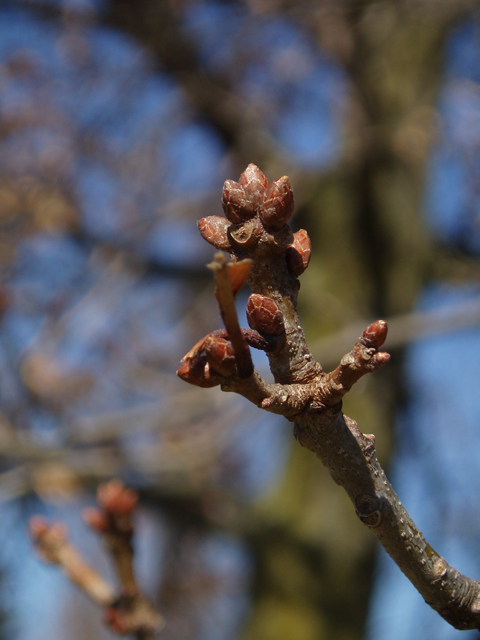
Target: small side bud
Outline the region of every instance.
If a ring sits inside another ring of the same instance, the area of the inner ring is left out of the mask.
[[[216,336],[209,336],[205,341],[205,350],[207,359],[213,370],[222,375],[228,377],[230,377],[236,374],[236,365],[234,349],[230,341]]]
[[[279,230],[288,222],[292,215],[294,210],[294,195],[288,176],[283,176],[272,183],[265,193],[265,197],[263,205],[260,211],[260,216],[266,228],[273,230]]]
[[[253,217],[254,213],[254,204],[252,200],[245,191],[242,185],[232,180],[226,180],[223,187],[222,204],[226,217],[233,223],[238,224]]]
[[[391,357],[389,353],[385,352],[379,352],[373,356],[373,360],[376,366],[379,367],[383,366],[389,362]]]
[[[176,372],[177,376],[186,382],[204,388],[210,388],[219,385],[222,381],[219,375],[212,371],[207,359],[205,352],[199,354],[196,358],[192,360],[188,359],[184,361]]]
[[[246,309],[248,322],[250,327],[262,334],[277,336],[283,334],[285,330],[284,327],[283,315],[277,304],[269,297],[258,294],[252,294],[248,300]]]
[[[311,255],[311,242],[307,232],[301,229],[293,234],[294,242],[287,248],[285,253],[287,265],[289,270],[293,275],[298,276],[302,274],[308,266]]]
[[[199,220],[197,223],[200,233],[204,239],[215,247],[220,250],[229,251],[231,247],[227,232],[230,225],[226,218],[219,216],[209,216]]]
[[[263,201],[264,196],[269,184],[267,178],[259,168],[254,164],[249,164],[245,170],[241,175],[239,179],[239,183],[243,188],[247,198],[251,203],[255,210]]]

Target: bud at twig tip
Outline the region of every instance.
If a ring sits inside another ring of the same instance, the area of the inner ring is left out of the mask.
[[[279,230],[288,222],[292,215],[294,210],[294,197],[292,188],[289,180],[287,176],[283,176],[272,183],[266,192],[264,202],[260,210],[260,216],[265,226],[273,230]]]
[[[377,348],[383,345],[386,339],[388,331],[388,326],[386,321],[382,320],[377,320],[370,325],[364,330],[363,334],[363,338],[367,346],[371,346]]]

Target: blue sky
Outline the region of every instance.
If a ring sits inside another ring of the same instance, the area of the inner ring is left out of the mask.
[[[81,229],[93,239],[131,245],[139,255],[173,267],[180,263],[203,269],[206,249],[196,231],[193,203],[219,189],[228,163],[228,151],[212,128],[189,109],[178,86],[168,76],[154,71],[151,59],[129,38],[112,30],[92,27],[82,34],[89,55],[80,60],[72,53],[55,26],[36,21],[23,12],[0,11],[0,51],[0,62],[23,56],[34,64],[30,75],[5,79],[0,92],[0,119],[31,118],[31,104],[59,114],[57,118],[34,117],[32,124],[6,135],[0,142],[0,167],[15,178],[33,170],[55,171],[71,185],[81,211]],[[22,391],[8,367],[8,361],[18,362],[39,336],[66,368],[81,365],[103,379],[86,402],[70,407],[71,415],[132,406],[144,399],[141,393],[129,391],[112,353],[117,353],[126,367],[134,358],[125,340],[109,341],[112,332],[124,337],[134,322],[140,334],[149,336],[150,350],[176,362],[182,346],[181,310],[187,290],[168,280],[152,282],[130,272],[109,286],[109,266],[68,234],[43,232],[21,244],[9,284],[15,303],[0,326],[0,397],[7,407],[22,402]],[[207,65],[219,71],[230,63],[235,45],[255,51],[255,58],[245,65],[238,80],[245,100],[272,108],[271,135],[305,169],[322,169],[333,165],[339,159],[341,140],[340,124],[347,83],[340,67],[319,52],[290,22],[263,17],[243,41],[247,16],[227,3],[205,2],[192,9],[185,22]],[[442,521],[436,509],[446,505],[427,470],[439,467],[446,486],[465,495],[467,512],[475,511],[477,490],[473,490],[480,462],[476,447],[467,446],[478,435],[479,395],[475,390],[480,349],[480,334],[475,330],[411,345],[406,372],[412,388],[412,405],[398,421],[399,450],[393,472],[402,500],[420,517],[430,516],[422,526],[451,560],[480,571],[478,553],[448,531],[427,528]],[[434,232],[446,241],[464,238],[472,251],[480,250],[478,215],[479,197],[475,190],[480,134],[480,101],[478,92],[480,49],[477,27],[468,22],[457,29],[447,45],[448,64],[440,100],[440,137],[430,164],[424,217]],[[285,464],[288,434],[273,420],[260,419],[245,433],[242,423],[235,433],[235,449],[242,471],[231,484],[242,498],[255,496],[278,478]],[[440,625],[434,640],[456,638],[455,632],[430,620],[398,570],[392,571],[383,561],[371,625],[371,639],[382,638],[395,620],[400,638],[430,640],[424,629]],[[35,600],[35,615],[19,623],[21,640],[39,640],[40,619],[49,638],[49,618],[65,582],[28,555],[26,538],[20,536],[22,568],[15,564],[24,599]],[[222,561],[215,571],[232,570],[243,589],[211,603],[214,619],[223,621],[219,629],[232,630],[245,609],[250,558],[242,545],[232,539],[212,537],[198,543],[206,560]],[[473,285],[458,289],[435,283],[418,303],[424,308],[440,308],[479,293]],[[68,310],[84,304],[82,314],[67,313],[60,350],[41,333],[50,304],[60,303]],[[64,437],[56,415],[34,410],[22,418],[46,445]],[[462,473],[446,480],[451,455],[463,456]],[[480,523],[472,516],[467,540],[479,540]],[[104,286],[101,299],[83,301],[89,288]],[[442,367],[449,368],[448,393],[439,393]],[[9,506],[4,520],[17,528],[20,513]],[[390,619],[375,617],[388,596]],[[97,141],[94,150],[76,146],[91,136]],[[457,452],[446,435],[455,421]],[[132,171],[127,157],[134,152],[141,170]],[[151,355],[142,343],[134,357]],[[20,612],[26,601],[12,599]],[[24,586],[36,584],[35,594]],[[172,202],[182,204],[171,213]],[[411,443],[422,443],[419,452]]]

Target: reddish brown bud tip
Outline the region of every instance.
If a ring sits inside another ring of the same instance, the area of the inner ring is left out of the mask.
[[[274,230],[278,230],[287,223],[293,214],[294,206],[294,197],[292,188],[289,180],[287,176],[283,176],[272,183],[266,192],[264,202],[260,211],[260,215],[265,227]]]
[[[218,249],[225,251],[229,251],[231,247],[227,232],[229,226],[229,222],[226,218],[218,216],[209,216],[199,220],[197,223],[200,233],[204,239]]]
[[[210,388],[219,385],[221,382],[221,378],[212,371],[206,357],[206,353],[202,352],[193,360],[187,359],[179,368],[176,373],[178,377],[179,377],[186,382],[204,388]]]
[[[362,336],[367,347],[373,347],[377,348],[383,345],[386,339],[388,330],[388,326],[386,321],[382,320],[377,320],[364,330]]]
[[[251,328],[262,334],[271,335],[281,335],[285,331],[284,327],[283,314],[275,302],[271,298],[258,294],[252,294],[248,300],[246,309],[248,322]]]
[[[294,275],[297,276],[301,275],[307,268],[311,257],[311,242],[307,232],[301,229],[293,234],[294,241],[286,250],[286,260],[289,271]]]
[[[375,354],[374,358],[375,364],[379,367],[380,367],[388,363],[390,359],[390,354],[386,352],[380,352],[376,354]]]
[[[245,171],[241,175],[239,179],[239,183],[244,189],[246,196],[251,203],[254,209],[260,205],[263,200],[264,195],[269,183],[262,171],[254,164],[249,164]]]
[[[224,184],[222,200],[222,204],[226,217],[233,223],[240,223],[254,216],[254,203],[251,197],[245,191],[242,185],[232,180],[226,180]]]
[[[30,535],[34,541],[38,540],[44,535],[48,528],[47,522],[43,516],[36,515],[30,518],[28,525]]]
[[[134,491],[125,487],[119,479],[114,479],[99,486],[97,492],[97,502],[105,511],[117,515],[124,515],[132,513],[138,500],[138,494]]]
[[[45,562],[58,564],[59,560],[58,551],[67,543],[68,535],[68,530],[66,525],[62,522],[47,523],[45,519],[41,516],[33,516],[29,522],[29,532],[37,551]]]
[[[235,355],[232,344],[227,340],[214,336],[209,336],[205,341],[205,348],[207,359],[213,370],[224,376],[229,377],[235,375],[236,371]]]
[[[96,508],[88,507],[83,510],[82,515],[84,521],[94,530],[100,533],[103,533],[108,530],[109,522],[108,524],[108,519],[104,511]]]

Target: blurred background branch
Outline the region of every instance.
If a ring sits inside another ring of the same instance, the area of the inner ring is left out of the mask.
[[[290,429],[224,393],[187,391],[173,375],[187,346],[222,325],[211,299],[210,251],[197,232],[195,220],[220,212],[221,184],[255,161],[271,180],[289,174],[297,199],[295,226],[308,229],[313,245],[312,263],[301,279],[301,311],[308,339],[326,369],[347,351],[371,318],[384,317],[390,322],[391,366],[353,391],[345,410],[376,436],[380,459],[390,462],[402,498],[432,543],[465,573],[479,572],[477,511],[478,394],[468,381],[478,378],[479,187],[480,183],[479,16],[475,0],[284,1],[280,0],[1,0],[0,5],[0,492],[5,525],[1,558],[6,616],[4,638],[108,638],[89,609],[29,557],[27,540],[19,534],[32,511],[67,520],[78,548],[94,559],[94,541],[80,532],[79,514],[99,482],[118,475],[142,495],[137,541],[140,578],[168,621],[162,638],[296,640],[376,638],[451,638],[421,611],[382,561],[379,582],[370,605],[374,548],[342,497],[309,454],[293,447]],[[457,442],[465,476],[449,476]],[[446,438],[446,422],[456,424],[456,441]],[[254,364],[266,375],[262,354]]]

